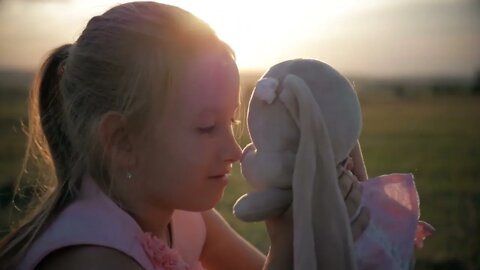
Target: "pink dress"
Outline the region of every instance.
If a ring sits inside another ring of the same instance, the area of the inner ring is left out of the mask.
[[[143,232],[135,220],[119,207],[107,196],[101,191],[91,178],[85,177],[82,188],[78,199],[61,212],[52,224],[34,242],[16,269],[25,270],[34,269],[39,262],[49,254],[54,251],[65,247],[77,245],[94,245],[108,247],[120,251],[134,259],[140,266],[147,270],[157,270],[190,269],[199,270],[203,269],[199,261],[200,256],[206,237],[206,228],[201,214],[197,213],[178,210],[174,212],[172,219],[173,241],[173,247],[169,248],[160,240],[148,233]]]
[[[419,201],[412,174],[391,174],[380,176],[366,181],[360,182],[363,187],[363,192],[360,207],[367,207],[370,211],[370,218],[369,225],[359,238],[355,241],[354,250],[358,268],[360,270],[375,270],[386,269],[393,270],[410,268],[413,259],[414,245],[420,246],[424,238],[432,233],[433,227],[426,223],[419,220]]]

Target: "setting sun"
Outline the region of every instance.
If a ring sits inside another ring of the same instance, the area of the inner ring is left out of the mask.
[[[278,61],[278,55],[282,55],[282,58],[303,57],[309,57],[295,50],[295,44],[309,36],[326,37],[331,34],[329,30],[329,25],[344,18],[353,10],[361,8],[356,1],[324,1],[320,2],[304,1],[240,1],[236,2],[220,1],[191,1],[184,6],[207,21],[216,31],[219,36],[233,47],[237,55],[238,64],[244,68],[258,68],[262,66],[268,66]]]

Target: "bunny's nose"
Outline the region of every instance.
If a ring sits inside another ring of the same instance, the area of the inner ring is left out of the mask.
[[[245,157],[249,152],[253,151],[257,150],[256,149],[253,143],[248,144],[244,149],[243,149],[241,157],[240,162],[243,162]]]

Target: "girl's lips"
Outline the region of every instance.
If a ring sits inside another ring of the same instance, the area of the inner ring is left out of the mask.
[[[221,174],[208,177],[210,178],[218,178],[227,177],[230,175],[227,173],[223,174]]]
[[[229,179],[230,174],[226,173],[228,174],[223,174],[214,176],[210,176],[209,179],[220,181],[227,183],[228,181],[228,177]]]

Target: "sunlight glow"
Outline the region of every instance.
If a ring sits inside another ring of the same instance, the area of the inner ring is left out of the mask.
[[[445,75],[472,76],[480,67],[478,48],[480,41],[480,5],[470,0],[332,0],[283,0],[269,1],[247,0],[237,1],[215,0],[161,0],[161,2],[178,6],[191,12],[210,24],[220,37],[234,49],[240,69],[263,70],[283,60],[295,58],[314,58],[327,62],[342,72],[378,76],[420,76]],[[89,19],[104,12],[115,5],[132,0],[48,0],[36,1],[0,0],[0,68],[34,70],[38,68],[48,51],[62,44],[74,42],[82,32]]]
[[[291,54],[290,49],[296,41],[307,35],[328,35],[328,25],[347,13],[355,7],[354,1],[322,2],[280,1],[276,2],[264,1],[237,1],[233,3],[225,1],[209,1],[210,5],[196,1],[191,6],[192,11],[205,20],[215,29],[220,37],[232,46],[236,53],[239,66],[245,68],[258,68],[258,66],[267,66],[272,63],[265,63],[265,61],[272,62],[278,62],[275,58],[279,55]]]
[[[206,0],[202,1],[188,0],[169,0],[161,2],[178,6],[187,10],[204,20],[216,31],[220,38],[229,44],[235,51],[239,67],[243,69],[263,69],[272,64],[279,61],[278,55],[282,55],[283,60],[289,57],[309,57],[293,51],[297,40],[301,40],[310,35],[328,38],[331,34],[329,26],[347,18],[349,14],[357,10],[367,8],[376,2],[371,0],[369,5],[366,1],[345,0],[333,1],[256,1],[252,0],[236,1]],[[75,9],[91,14],[101,12],[116,4],[129,1],[104,0],[96,1],[95,6],[86,1],[75,0]]]

